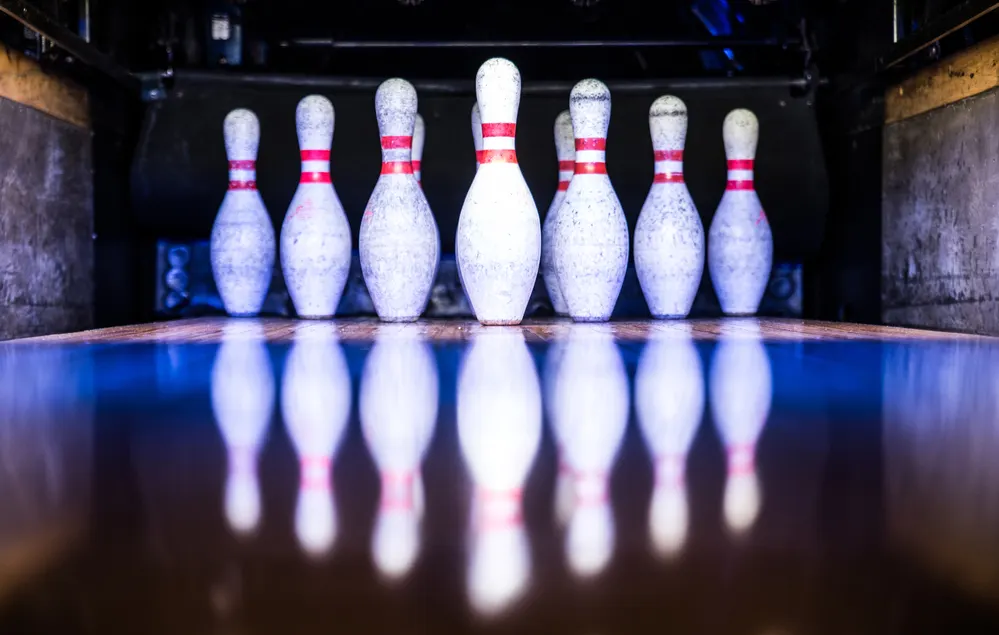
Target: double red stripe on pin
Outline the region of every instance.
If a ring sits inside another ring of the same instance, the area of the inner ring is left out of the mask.
[[[396,174],[413,174],[413,166],[411,162],[407,161],[390,161],[388,162],[382,162],[381,175]]]
[[[412,136],[381,136],[381,145],[382,149],[408,149],[412,147]]]
[[[576,151],[584,151],[588,150],[599,151],[606,151],[606,138],[577,138],[575,141],[575,147]]]
[[[481,128],[483,138],[490,137],[515,137],[516,127],[516,123],[482,123]]]

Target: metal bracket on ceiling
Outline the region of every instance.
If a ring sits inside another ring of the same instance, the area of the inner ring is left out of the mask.
[[[111,78],[129,90],[137,90],[139,86],[137,78],[125,68],[119,65],[109,56],[103,53],[79,36],[53,19],[28,0],[0,0],[0,12],[8,15],[65,51],[69,56]]]

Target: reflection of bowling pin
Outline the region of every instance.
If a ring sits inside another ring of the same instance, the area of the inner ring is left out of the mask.
[[[514,602],[525,590],[530,576],[530,551],[522,517],[522,491],[540,443],[541,429],[541,395],[534,363],[519,330],[504,330],[476,333],[460,370],[457,389],[457,420],[459,439],[466,464],[475,482],[468,582],[471,603],[477,612],[488,615],[497,614]]]
[[[682,548],[687,536],[688,520],[688,507],[685,477],[687,454],[702,418],[704,407],[703,373],[700,358],[691,337],[688,324],[677,323],[674,327],[653,331],[639,361],[635,382],[635,403],[636,413],[654,464],[655,484],[650,505],[649,518],[650,540],[661,556],[671,556]]]
[[[610,560],[614,546],[614,518],[609,496],[609,479],[612,466],[626,428],[629,411],[629,392],[625,369],[610,331],[603,326],[576,325],[570,332],[556,382],[554,410],[557,425],[562,431],[564,448],[573,477],[574,499],[566,540],[567,559],[575,575],[587,577],[600,573]]]
[[[729,320],[712,359],[709,391],[713,419],[726,446],[727,460],[727,477],[724,498],[724,513],[727,525],[733,533],[743,533],[753,525],[759,511],[761,499],[755,465],[756,443],[769,415],[772,392],[771,367],[761,338],[757,319]]]
[[[345,429],[350,411],[351,391],[349,372],[332,325],[299,326],[285,366],[281,404],[284,421],[300,461],[300,487],[295,515],[295,532],[301,546],[311,557],[317,558],[327,554],[336,540],[337,524],[332,477],[332,461]]]
[[[257,472],[257,459],[273,411],[275,385],[262,327],[259,323],[227,323],[223,331],[223,340],[215,359],[211,379],[211,396],[214,415],[226,443],[228,459],[228,473],[225,490],[225,514],[230,527],[236,534],[249,534],[256,531],[262,513]]]
[[[572,471],[569,465],[564,446],[565,442],[563,430],[557,425],[559,420],[555,416],[554,408],[556,392],[556,383],[559,376],[559,366],[564,355],[565,345],[562,340],[555,340],[550,345],[546,353],[543,379],[544,401],[545,410],[555,443],[558,460],[558,468],[555,489],[555,519],[558,527],[565,527],[568,523],[572,513],[573,497],[573,488]]]
[[[504,58],[492,58],[483,63],[476,76],[476,93],[482,118],[483,149],[481,162],[463,204],[458,221],[455,249],[461,272],[461,280],[476,317],[482,324],[517,324],[522,320],[537,280],[541,245],[541,226],[536,205],[518,164],[515,149],[516,120],[520,99],[521,77],[515,65]]]
[[[286,214],[281,231],[280,257],[286,286],[299,316],[305,318],[333,317],[344,290],[351,264],[352,232],[330,177],[330,150],[334,129],[334,111],[332,103],[323,96],[311,95],[300,100],[296,110],[296,124],[301,152],[301,173],[300,182]]]
[[[399,578],[410,570],[418,553],[420,511],[415,502],[417,483],[427,430],[432,428],[437,418],[438,382],[436,365],[430,348],[416,331],[398,327],[383,327],[378,330],[376,342],[367,358],[361,382],[359,401],[360,418],[365,439],[379,469],[381,480],[381,500],[372,542],[373,558],[379,570],[389,578]]]

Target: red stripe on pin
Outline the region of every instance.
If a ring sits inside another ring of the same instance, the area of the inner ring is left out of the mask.
[[[507,149],[500,150],[483,150],[480,162],[481,164],[494,163],[518,163],[515,150]]]
[[[576,151],[594,150],[603,151],[606,149],[606,138],[577,138],[575,141],[575,147]]]
[[[656,173],[654,176],[654,183],[685,183],[683,173],[678,173],[674,172],[672,173]]]
[[[381,145],[382,149],[407,149],[412,147],[412,136],[381,136]]]
[[[577,162],[575,164],[574,174],[607,174],[606,165],[604,162],[587,162],[583,163]]]
[[[421,167],[421,161],[419,160],[415,160],[410,162],[414,171],[420,171]]]
[[[559,181],[558,186],[558,191],[565,191],[568,189],[570,182],[568,181]]]
[[[483,137],[515,137],[516,127],[516,123],[482,123],[481,128]]]
[[[754,159],[740,159],[738,160],[728,160],[727,163],[728,170],[754,170]]]
[[[255,160],[237,160],[235,161],[229,161],[228,164],[229,170],[255,170]]]
[[[331,177],[329,172],[303,172],[301,175],[300,183],[331,183]]]
[[[396,174],[413,174],[413,167],[411,162],[400,161],[382,162],[381,175]]]
[[[730,191],[749,191],[754,189],[754,182],[751,180],[735,181],[731,180],[727,182],[726,189]]]
[[[301,150],[300,155],[302,161],[330,161],[330,150]]]
[[[654,150],[654,161],[683,161],[683,150]]]
[[[230,190],[257,190],[256,181],[229,181],[228,188]]]
[[[477,150],[476,153],[476,157],[477,163],[481,164],[483,161],[483,151],[481,150]]]
[[[573,160],[569,160],[565,161],[559,161],[558,167],[560,171],[571,171],[574,169],[575,161]]]

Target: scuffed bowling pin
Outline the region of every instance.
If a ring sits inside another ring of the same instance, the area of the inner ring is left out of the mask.
[[[233,316],[252,316],[258,314],[263,306],[273,274],[276,244],[273,226],[256,184],[256,161],[260,137],[260,126],[256,115],[248,109],[236,109],[227,114],[223,125],[224,139],[229,165],[229,180],[228,189],[216,217],[211,234],[210,248],[213,276],[226,312]]]
[[[531,566],[529,542],[522,515],[522,492],[541,440],[541,395],[534,363],[520,331],[503,329],[477,333],[462,363],[457,384],[457,423],[459,440],[465,462],[475,484],[471,524],[471,540],[467,583],[471,603],[476,612],[488,616],[499,614],[524,594],[530,578]]]
[[[382,326],[378,331],[375,344],[366,360],[360,386],[359,407],[362,430],[369,449],[379,469],[381,484],[380,504],[372,541],[373,560],[382,574],[391,579],[402,578],[411,568],[419,552],[421,508],[417,503],[417,488],[421,487],[419,476],[428,430],[432,430],[436,421],[438,404],[438,375],[433,353],[417,331],[398,326]]]
[[[750,315],[756,313],[770,278],[773,246],[771,229],[754,186],[754,164],[759,134],[759,122],[750,110],[738,109],[733,111],[724,120],[723,133],[728,169],[728,178],[726,190],[712,220],[708,243],[708,261],[710,275],[723,312],[727,315]]]
[[[415,123],[413,135],[412,154],[412,164],[413,172],[418,184],[422,187],[422,169],[421,171],[422,157],[425,140],[425,123],[421,115],[418,112],[415,117]]]
[[[493,57],[481,66],[476,76],[476,93],[482,120],[483,148],[481,162],[460,212],[456,240],[456,254],[464,288],[477,319],[484,324],[520,324],[537,280],[541,246],[541,228],[537,208],[518,165],[515,149],[516,120],[520,98],[520,73],[511,61]]]
[[[557,116],[554,127],[554,134],[559,173],[558,188],[547,212],[542,231],[542,250],[541,269],[544,281],[556,315],[568,315],[568,310],[565,301],[560,291],[552,254],[552,244],[556,219],[563,202],[573,174],[575,155],[572,121],[569,111],[563,111]]]
[[[595,79],[587,79],[578,83],[570,92],[570,110],[575,138],[575,161],[574,172],[563,204],[557,215],[552,244],[559,287],[572,320],[584,322],[607,321],[611,315],[621,290],[627,269],[630,239],[625,215],[607,173],[605,159],[606,138],[611,112],[611,95],[606,85]]]
[[[381,140],[383,161],[380,175],[363,214],[359,237],[360,264],[366,286],[375,309],[380,319],[391,322],[403,322],[416,320],[426,308],[439,260],[437,228],[427,200],[413,174],[411,155],[412,138],[417,105],[416,91],[410,83],[394,77],[382,83],[376,93],[375,104]]]
[[[471,125],[473,137],[473,141],[476,158],[476,172],[482,164],[482,155],[483,143],[481,117],[478,103],[476,102],[473,106],[471,113]]]
[[[653,330],[640,358],[635,380],[635,405],[637,417],[653,462],[655,478],[649,513],[649,536],[654,549],[660,556],[671,557],[681,550],[686,540],[689,520],[685,473],[688,452],[701,422],[704,408],[704,378],[699,354],[691,338],[689,326],[681,323],[674,329]]]
[[[312,95],[301,99],[296,110],[296,125],[301,152],[302,168],[300,182],[285,217],[281,233],[281,261],[285,282],[297,313],[301,318],[326,318],[334,315],[345,287],[351,264],[352,234],[344,211],[330,179],[330,150],[334,129],[334,111],[332,103],[323,96]]]
[[[674,96],[664,96],[655,100],[650,108],[649,119],[655,163],[655,178],[636,222],[634,253],[636,272],[652,316],[658,318],[684,318],[689,313],[700,285],[704,264],[704,232],[700,217],[684,181],[683,170],[683,153],[687,131],[687,109],[683,101]]]
[[[724,494],[724,516],[729,530],[736,535],[746,532],[754,523],[761,505],[761,494],[755,466],[756,444],[769,416],[772,396],[771,366],[755,318],[726,323],[712,360],[709,393],[713,418],[726,447],[727,461],[727,476]]]
[[[326,556],[335,544],[338,526],[332,477],[333,460],[347,424],[351,405],[351,387],[349,371],[332,325],[303,325],[296,330],[293,344],[285,365],[281,399],[282,413],[287,431],[295,447],[300,467],[300,486],[295,513],[295,533],[301,547],[309,557],[316,559]]]
[[[605,569],[614,551],[615,527],[609,489],[610,474],[626,429],[629,413],[629,390],[624,365],[611,334],[605,326],[574,325],[567,341],[556,382],[554,412],[557,426],[561,429],[563,447],[572,476],[574,488],[571,514],[565,538],[566,554],[570,568],[577,577],[594,577]]]
[[[224,327],[221,344],[215,358],[211,378],[211,400],[215,418],[224,438],[227,450],[228,474],[225,488],[224,505],[227,521],[232,531],[238,535],[251,535],[259,525],[261,514],[261,504],[257,470],[258,455],[265,438],[273,410],[275,397],[274,379],[262,326],[258,324],[230,323]]]

